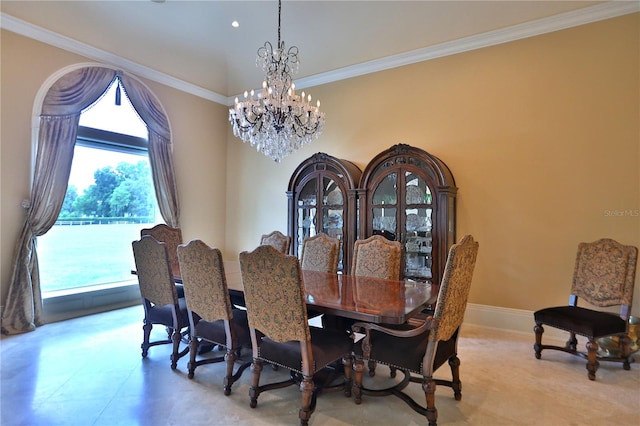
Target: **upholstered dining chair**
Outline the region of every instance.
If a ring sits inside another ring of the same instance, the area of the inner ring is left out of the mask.
[[[180,352],[179,348],[182,338],[182,329],[188,330],[189,322],[184,298],[178,298],[177,290],[172,272],[170,268],[167,245],[147,235],[132,243],[137,276],[144,309],[142,355],[143,358],[147,356],[149,347],[164,344],[172,343],[171,368],[176,369],[178,360],[188,352],[188,346]],[[169,338],[161,340],[149,341],[154,323],[167,327]]]
[[[304,239],[302,249],[300,261],[302,270],[309,270],[337,274],[338,270],[339,260],[340,240],[336,238],[331,237],[324,233],[320,233]],[[314,318],[319,316],[323,313],[312,310],[308,310],[308,318]]]
[[[230,395],[233,383],[239,379],[245,369],[250,365],[250,361],[242,363],[234,374],[234,367],[240,356],[243,348],[251,346],[246,310],[234,309],[231,303],[226,280],[222,255],[219,249],[210,247],[201,240],[196,239],[178,246],[177,251],[183,281],[190,328],[190,359],[188,365],[188,377],[193,378],[197,366],[226,361],[226,373],[223,383],[225,395]],[[225,355],[220,357],[206,357],[196,361],[199,344],[218,345],[227,349]]]
[[[152,237],[158,241],[166,244],[168,252],[170,266],[173,276],[177,277],[181,275],[177,253],[177,248],[183,241],[182,233],[180,228],[174,228],[164,224],[158,224],[150,228],[145,228],[141,229],[140,234],[141,237],[148,235]],[[184,291],[181,283],[177,283],[176,286],[179,298],[184,298]]]
[[[302,249],[300,262],[302,270],[309,270],[336,274],[338,271],[339,258],[340,240],[336,238],[331,237],[324,233],[320,233],[304,239]]]
[[[309,327],[300,264],[297,257],[283,254],[271,245],[258,246],[253,252],[242,252],[239,256],[246,301],[253,352],[252,379],[250,390],[250,407],[255,408],[260,394],[265,391],[279,388],[293,384],[298,384],[302,395],[302,402],[299,411],[299,419],[302,426],[307,424],[315,408],[317,395],[320,390],[330,390],[321,386],[317,373],[341,359],[344,367],[344,391],[346,396],[352,395],[350,389],[352,365],[351,359],[352,340],[347,334],[321,328]],[[260,385],[260,380],[264,361],[291,370],[290,380]]]
[[[402,252],[402,246],[400,242],[389,240],[380,235],[375,235],[363,240],[357,240],[354,244],[353,256],[351,274],[358,276],[364,276],[397,280],[400,278],[400,268]]]
[[[145,228],[140,230],[140,236],[149,235],[156,239],[157,241],[165,243],[167,247],[171,269],[175,276],[180,276],[180,269],[177,254],[177,246],[183,243],[182,233],[180,228],[174,228],[164,224],[158,224],[150,228]]]
[[[363,332],[366,336],[354,347],[355,361],[354,365],[355,375],[353,390],[356,405],[362,402],[364,359],[373,360],[391,367],[392,377],[398,369],[404,373],[404,379],[392,390],[377,391],[379,395],[397,395],[418,413],[425,415],[430,426],[437,425],[437,410],[435,406],[435,395],[436,385],[445,385],[453,388],[455,400],[461,400],[461,384],[459,372],[460,361],[457,354],[457,342],[459,329],[463,320],[479,246],[472,236],[467,235],[459,243],[452,246],[449,252],[433,316],[412,320],[400,326],[384,327],[377,324],[358,322],[353,325],[354,332]],[[426,399],[426,406],[420,405],[408,394],[402,390],[410,382],[421,383]],[[434,379],[433,373],[446,362],[450,365],[453,380]]]
[[[400,275],[402,252],[402,246],[400,242],[390,240],[381,235],[375,235],[363,240],[357,240],[354,244],[353,256],[351,274],[358,276],[365,276],[386,279],[391,279],[396,280],[400,279]],[[376,363],[371,359],[368,364],[369,375],[373,377],[375,375]],[[343,326],[350,332],[354,321],[342,319]],[[335,321],[328,317],[324,322],[332,325]]]
[[[535,327],[534,326],[535,340],[534,349],[536,358],[540,360],[542,350],[549,349],[558,350],[587,359],[588,378],[593,381],[599,366],[599,360],[622,362],[624,370],[629,370],[632,359],[630,352],[629,319],[633,297],[638,250],[636,247],[623,245],[611,239],[601,239],[591,243],[579,243],[568,305],[541,309],[534,313]],[[599,357],[597,339],[606,336],[618,336],[621,344],[621,357]],[[569,338],[565,346],[543,345],[542,340],[545,325],[569,332]],[[576,334],[587,338],[586,352],[578,350]],[[620,314],[605,312],[598,309],[613,306],[620,306]],[[577,306],[579,298],[591,305],[590,308]]]
[[[291,237],[287,236],[276,230],[268,234],[262,235],[260,242],[260,245],[270,245],[274,247],[279,251],[285,254],[289,254],[290,247],[291,243]]]

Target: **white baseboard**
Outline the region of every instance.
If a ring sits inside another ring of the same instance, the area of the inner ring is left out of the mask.
[[[535,324],[532,311],[469,303],[467,305],[464,322],[466,324],[519,333],[530,335],[533,342],[534,336],[533,328]],[[567,333],[550,327],[545,327],[545,338],[564,341],[567,337]]]

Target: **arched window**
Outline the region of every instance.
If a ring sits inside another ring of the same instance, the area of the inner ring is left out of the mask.
[[[81,112],[94,103],[105,91],[115,79],[119,79],[121,87],[127,94],[133,106],[148,128],[148,148],[154,188],[160,212],[165,222],[173,227],[179,227],[179,208],[175,182],[169,122],[159,101],[141,81],[126,73],[100,65],[80,67],[64,74],[48,86],[39,106],[36,153],[30,198],[22,203],[26,210],[25,220],[17,243],[7,301],[2,314],[2,332],[11,334],[33,330],[43,322],[41,287],[36,246],[36,238],[45,234],[55,223],[62,208],[69,178]]]
[[[46,312],[52,311],[48,308],[48,299],[59,298],[64,295],[95,290],[98,286],[102,288],[121,286],[133,282],[130,271],[134,262],[130,243],[139,237],[140,228],[153,226],[161,220],[154,191],[148,154],[147,128],[120,87],[120,79],[115,79],[104,94],[96,102],[81,113],[68,186],[62,208],[54,225],[46,234],[38,238],[38,254],[41,286]],[[56,310],[65,310],[62,305]]]

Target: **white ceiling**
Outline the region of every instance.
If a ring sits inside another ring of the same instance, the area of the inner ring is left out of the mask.
[[[96,1],[21,1],[1,0],[2,27],[25,34],[38,33],[37,38],[57,38],[60,46],[76,46],[76,52],[96,51],[95,57],[140,67],[137,73],[158,72],[225,98],[259,86],[264,76],[255,65],[256,50],[266,42],[277,43],[278,1],[184,1],[180,0]],[[565,16],[601,7],[600,1],[284,1],[282,7],[282,38],[287,46],[296,45],[300,50],[300,70],[295,79],[334,74],[339,75],[350,67],[400,54],[438,46],[449,46],[457,40],[471,40],[480,35],[499,33],[501,29],[518,28],[532,22],[548,22],[557,15]],[[233,19],[241,23],[237,29],[230,26]]]

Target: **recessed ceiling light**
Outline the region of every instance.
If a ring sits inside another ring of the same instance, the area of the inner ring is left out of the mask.
[[[239,25],[238,21],[236,21],[234,20],[231,25],[233,25],[231,26],[235,28],[239,27]]]

